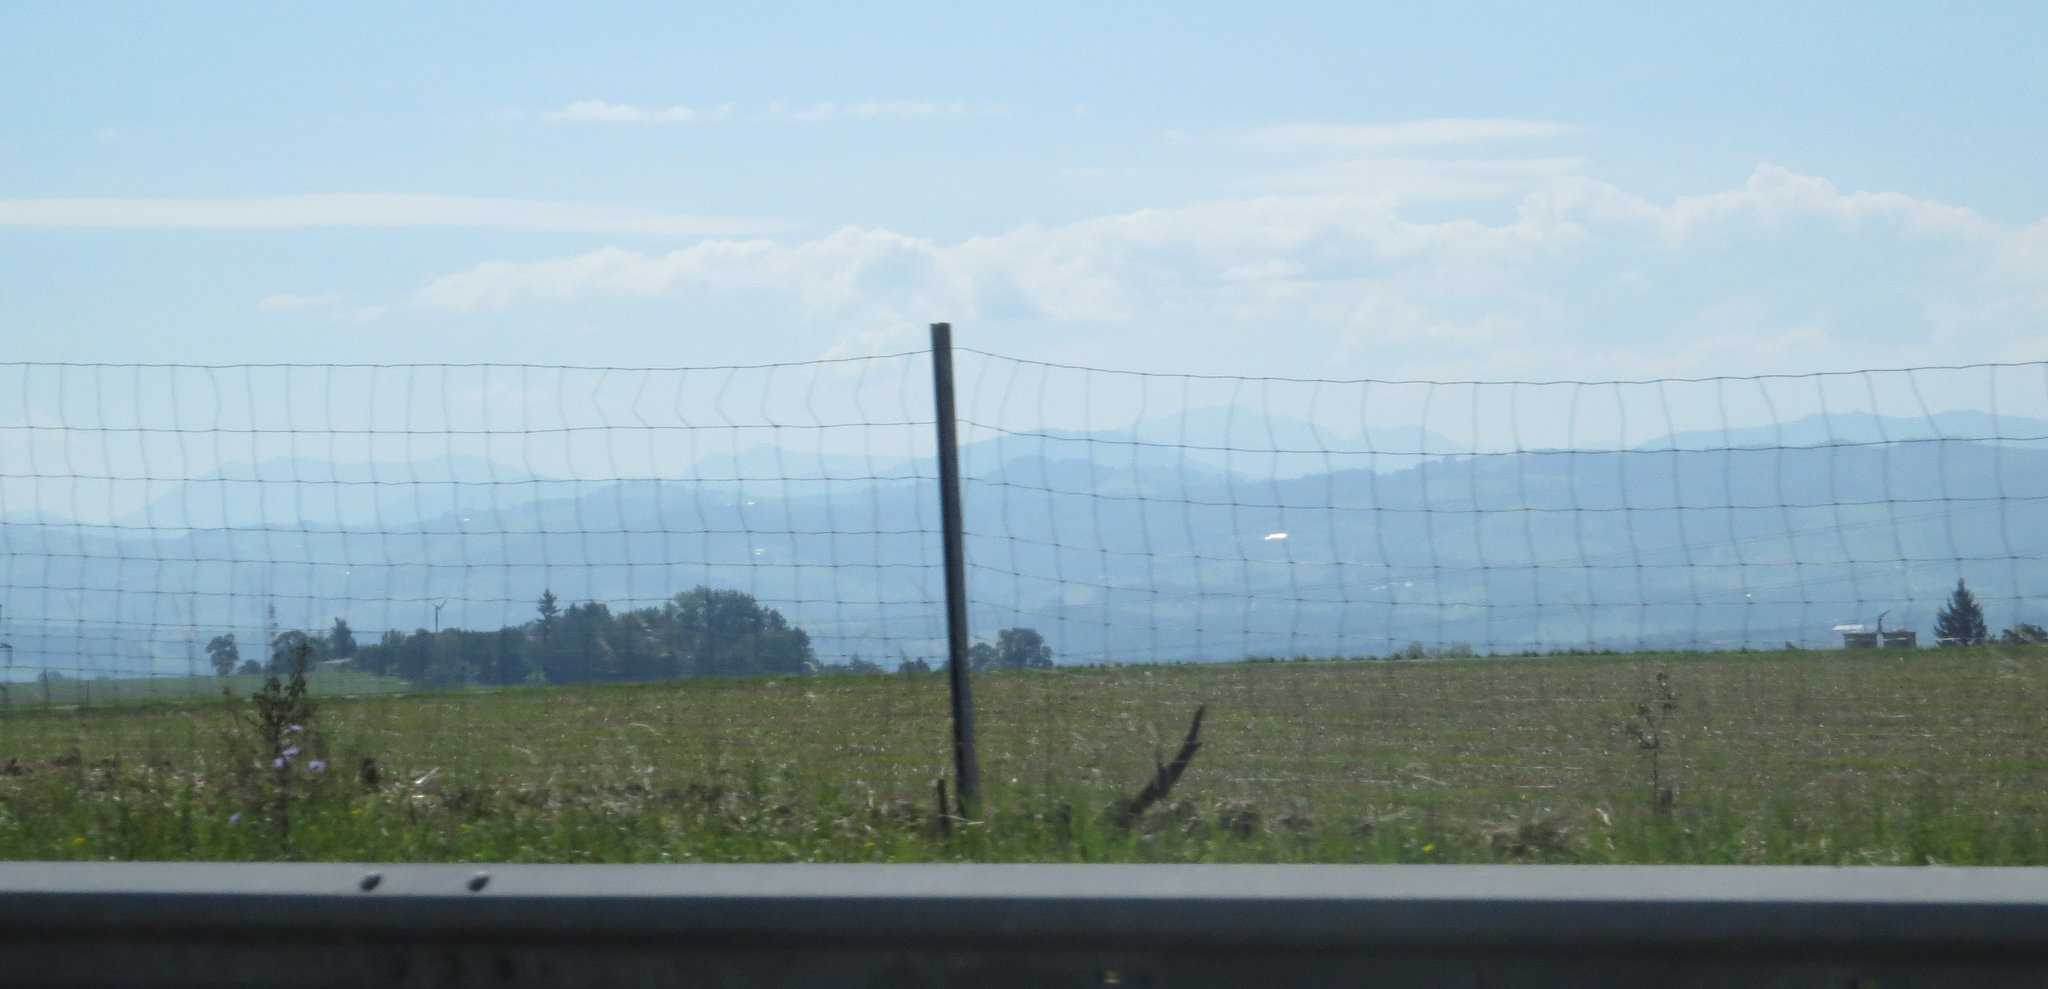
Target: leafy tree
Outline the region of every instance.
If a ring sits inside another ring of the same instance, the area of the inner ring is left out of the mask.
[[[659,630],[661,610],[649,608],[622,613],[605,629],[604,636],[615,665],[607,679],[639,681],[675,678],[680,672],[680,659],[663,641]]]
[[[997,645],[998,663],[1007,668],[1040,669],[1053,667],[1052,650],[1037,630],[1029,628],[1009,628],[999,632]]]
[[[409,635],[393,632],[385,639],[393,648],[393,656],[389,668],[403,679],[411,683],[422,684],[426,682],[434,651],[434,634],[422,628]]]
[[[450,688],[464,686],[472,681],[474,670],[487,665],[490,645],[487,635],[451,628],[431,634],[426,646],[426,662],[423,673],[418,682],[423,686],[433,688]]]
[[[206,647],[212,664],[218,675],[225,676],[234,672],[240,660],[239,652],[234,633],[227,633],[213,638]]]
[[[355,658],[357,667],[366,672],[379,675],[391,674],[405,640],[404,634],[395,629],[386,631],[377,642],[363,646],[359,649]]]
[[[265,673],[282,676],[288,674],[296,658],[304,656],[309,662],[316,658],[314,640],[301,630],[287,630],[276,635],[270,644],[271,656],[265,667]]]
[[[817,668],[807,632],[790,624],[776,609],[762,607],[751,594],[700,586],[674,598],[663,607],[661,639],[676,653],[683,673],[701,675],[742,675],[803,673]]]
[[[344,617],[336,617],[328,638],[330,652],[337,659],[351,658],[357,652],[357,645],[352,631]]]
[[[1941,645],[1981,645],[1988,639],[1988,630],[1981,607],[1960,578],[1955,591],[1950,595],[1949,604],[1937,613],[1935,631],[1937,643]]]
[[[527,665],[524,648],[526,640],[525,631],[516,627],[506,627],[495,633],[492,655],[492,668],[485,680],[492,684],[510,685],[528,682],[531,676],[531,668]]]
[[[1036,669],[1053,667],[1052,650],[1036,629],[1018,627],[1000,630],[996,644],[978,643],[969,648],[970,666],[976,670],[999,669]]]
[[[2039,625],[2028,623],[2019,623],[2012,627],[2004,630],[2000,638],[2001,643],[2009,645],[2028,645],[2048,643],[2048,630]]]
[[[616,657],[603,634],[612,617],[607,606],[598,602],[589,602],[582,605],[571,605],[561,613],[551,640],[547,664],[543,671],[551,684],[615,679]]]

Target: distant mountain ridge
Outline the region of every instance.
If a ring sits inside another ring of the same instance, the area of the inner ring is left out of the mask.
[[[609,480],[547,477],[522,468],[467,455],[398,462],[331,462],[305,457],[227,464],[203,477],[180,482],[142,507],[113,518],[113,525],[135,528],[405,527],[438,517],[500,513],[519,504],[572,499]],[[1312,424],[1240,408],[1209,407],[1098,431],[1043,429],[987,437],[963,444],[959,456],[965,476],[988,475],[1019,459],[1096,463],[1114,471],[1172,471],[1263,480],[1298,478],[1359,468],[1387,474],[1432,459],[1476,452],[1436,432],[1411,427],[1369,428],[1343,436]],[[1973,440],[2011,446],[2048,446],[2048,420],[1955,409],[1912,419],[1852,413],[1805,417],[1773,425],[1673,433],[1635,446],[1638,451],[1815,447],[1938,439]],[[936,458],[802,451],[757,444],[737,451],[705,455],[673,480],[758,490],[777,483],[792,493],[830,490],[851,481],[936,477]],[[13,523],[68,523],[58,511],[6,514]]]
[[[301,457],[269,460],[258,463],[229,463],[203,477],[184,482],[138,510],[115,518],[115,525],[177,529],[302,526],[340,528],[409,523],[425,518],[489,506],[499,494],[492,488],[533,488],[514,497],[546,494],[547,481],[525,471],[476,457],[455,456],[401,462],[332,462]]]
[[[1958,577],[1968,578],[1994,624],[2043,620],[2048,579],[2048,447],[1961,440],[1875,444],[1522,452],[1482,456],[1413,457],[1393,470],[1351,465],[1291,477],[1220,470],[1132,445],[1136,430],[1105,437],[1020,434],[984,441],[963,479],[975,627],[987,631],[1024,624],[1044,631],[1063,660],[1234,658],[1253,653],[1384,653],[1416,641],[1491,649],[1829,644],[1832,626],[1890,610],[1895,626],[1924,627]],[[308,524],[145,530],[14,521],[1,525],[8,621],[73,627],[99,624],[144,639],[165,669],[184,668],[187,636],[140,629],[254,630],[274,602],[286,627],[323,627],[342,614],[364,634],[445,623],[486,629],[523,620],[541,590],[620,606],[656,603],[700,583],[749,591],[810,632],[822,657],[934,657],[941,644],[936,493],[927,473],[884,478],[465,482],[500,469],[474,461],[416,475],[428,498],[383,488],[390,474],[362,464],[330,474],[301,462],[196,484],[297,484],[320,492],[366,476],[382,519],[338,528]]]
[[[1913,442],[1940,439],[2037,446],[2048,444],[2048,420],[2012,415],[1995,416],[1977,410],[1952,410],[1915,418],[1887,417],[1860,412],[1811,415],[1780,424],[1722,430],[1685,431],[1658,438],[1635,447],[1639,450],[1671,450],[1752,449],[1782,446],[1805,447],[1892,442]]]

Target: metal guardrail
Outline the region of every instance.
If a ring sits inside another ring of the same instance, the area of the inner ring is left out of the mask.
[[[0,863],[0,985],[490,985],[942,986],[1718,985],[1797,986],[2036,985],[2048,983],[2048,869],[1477,866],[721,865],[641,866],[118,863]]]

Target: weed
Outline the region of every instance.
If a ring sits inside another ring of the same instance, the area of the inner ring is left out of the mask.
[[[1647,755],[1649,771],[1649,790],[1653,806],[1661,813],[1667,813],[1674,804],[1674,789],[1664,784],[1662,758],[1669,736],[1669,718],[1678,708],[1678,700],[1666,672],[1660,671],[1655,674],[1655,689],[1646,699],[1638,703],[1635,719],[1628,724],[1627,733],[1636,743],[1639,750]]]
[[[279,650],[277,658],[289,667],[281,678],[274,665],[260,688],[249,696],[246,706],[235,704],[231,688],[222,690],[230,705],[231,721],[227,742],[237,779],[253,807],[271,825],[277,857],[292,857],[294,805],[304,799],[310,778],[324,774],[327,767],[324,739],[312,730],[316,705],[307,692],[306,675],[312,649],[302,638],[293,645]]]

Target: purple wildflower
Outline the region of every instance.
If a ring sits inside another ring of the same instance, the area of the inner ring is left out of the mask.
[[[231,826],[238,825],[242,817],[242,813],[238,811],[230,815],[228,822]]]
[[[316,773],[324,771],[326,764],[325,760],[316,760],[309,761],[308,767],[311,771]]]
[[[287,727],[286,732],[289,733],[298,733],[303,731],[303,725],[294,724]]]
[[[273,764],[274,768],[281,769],[285,767],[286,763],[285,759],[280,757],[273,760]]]
[[[284,758],[289,758],[297,756],[301,750],[296,745],[285,749],[282,754]]]

